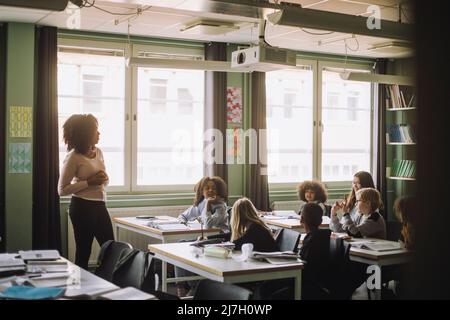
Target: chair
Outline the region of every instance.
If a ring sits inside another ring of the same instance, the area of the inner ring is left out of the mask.
[[[127,243],[118,241],[109,240],[102,245],[100,251],[98,258],[98,262],[99,264],[95,272],[96,275],[106,280],[111,282],[116,265],[119,260],[121,256],[123,251],[127,249],[132,249],[131,245]]]
[[[292,230],[283,228],[277,235],[275,239],[280,251],[292,251],[296,252],[300,239],[301,234],[299,232]]]
[[[218,282],[206,279],[202,279],[199,283],[195,292],[193,300],[249,300],[251,296],[251,292],[248,290],[239,286],[225,283]]]
[[[327,272],[328,278],[324,282],[325,286],[328,290],[330,294],[330,298],[335,299],[340,299],[347,298],[345,290],[342,288],[346,288],[345,283],[347,278],[348,266],[350,259],[349,257],[351,245],[350,243],[345,241],[341,238],[330,238],[330,259],[329,272]]]
[[[331,212],[332,206],[330,205],[325,204],[325,210],[326,208],[325,215],[325,216],[329,217],[331,216]]]
[[[400,239],[401,233],[402,225],[399,221],[393,220],[387,220],[386,223],[386,232],[387,240],[393,241],[397,241]]]
[[[146,277],[151,275],[149,273],[152,260],[150,253],[135,249],[125,249],[116,265],[116,267],[113,273],[112,282],[122,288],[131,286],[138,289],[142,289]],[[154,280],[150,278],[151,282],[151,287],[154,288]],[[154,277],[154,273],[150,276]]]

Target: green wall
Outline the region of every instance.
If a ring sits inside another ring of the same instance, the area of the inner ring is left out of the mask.
[[[8,24],[8,33],[6,95],[7,117],[7,135],[5,196],[6,250],[12,252],[21,249],[31,249],[32,243],[32,173],[9,173],[9,146],[13,143],[31,143],[33,138],[12,138],[9,134],[9,110],[10,106],[22,106],[33,107],[34,99],[34,49],[35,26],[31,24],[13,23]]]

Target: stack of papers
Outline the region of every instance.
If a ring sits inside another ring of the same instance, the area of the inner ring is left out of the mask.
[[[16,274],[21,274],[25,272],[26,267],[25,263],[22,259],[18,258],[17,259],[15,254],[0,254],[0,276],[6,276]]]
[[[161,230],[166,231],[175,231],[190,230],[190,228],[184,224],[180,223],[171,223],[169,224],[163,224],[155,225],[154,227]]]
[[[293,210],[276,210],[272,212],[272,215],[280,217],[282,217],[290,219],[300,219],[300,216]]]
[[[257,259],[261,259],[266,261],[272,264],[286,264],[293,263],[302,262],[299,258],[298,254],[294,252],[290,251],[276,252],[262,252],[254,251],[252,257],[252,258]]]
[[[226,242],[217,243],[211,244],[204,244],[204,247],[218,247],[230,249],[234,249],[235,245],[233,242],[228,241]]]
[[[149,221],[147,225],[154,228],[158,228],[159,226],[173,224],[181,224],[179,220],[174,218],[172,219],[154,219]]]
[[[73,285],[77,282],[75,278],[70,276],[72,275],[67,272],[61,272],[59,273],[54,273],[34,275],[29,276],[25,283],[34,287],[64,287]]]
[[[59,260],[34,260],[28,261],[27,266],[27,272],[32,273],[40,273],[67,272],[68,270],[68,265],[67,261],[62,259],[57,259]]]

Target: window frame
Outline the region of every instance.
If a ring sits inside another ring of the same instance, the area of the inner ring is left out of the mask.
[[[138,108],[138,88],[137,84],[138,78],[138,67],[134,66],[129,66],[131,74],[131,81],[134,85],[131,89],[131,114],[130,118],[131,134],[131,149],[130,153],[132,158],[131,178],[130,187],[132,193],[160,193],[171,192],[175,193],[180,192],[192,192],[197,181],[193,181],[193,184],[171,185],[137,185],[137,144],[138,130],[137,126]],[[204,54],[203,49],[197,48],[185,48],[167,45],[167,46],[137,44],[132,46],[133,56],[138,57],[140,51],[151,52],[160,55],[175,55],[192,56],[193,59],[201,57],[203,60]]]
[[[324,61],[318,60],[317,73],[318,72],[316,86],[317,84],[317,118],[319,122],[319,126],[317,128],[317,161],[314,162],[317,166],[317,174],[316,179],[322,182],[322,174],[321,170],[322,164],[322,134],[324,126],[322,115],[322,71],[326,68],[334,68],[353,71],[361,71],[365,70],[373,73],[373,64],[360,64],[340,62],[330,61]],[[373,145],[373,131],[374,109],[374,86],[371,82],[370,87],[370,162],[369,166],[371,174],[373,171],[373,154],[374,150]],[[327,188],[350,188],[353,181],[349,180],[347,181],[325,181],[324,183]]]
[[[322,134],[323,130],[322,107],[322,70],[325,68],[337,68],[349,70],[366,70],[373,73],[373,64],[368,62],[356,63],[349,63],[334,61],[329,61],[317,59],[307,59],[297,58],[297,66],[310,66],[313,73],[313,131],[312,135],[313,141],[312,179],[321,181],[322,175]],[[373,156],[374,148],[373,141],[374,101],[375,97],[374,92],[374,84],[371,83],[370,98],[370,171],[374,172],[373,163]],[[269,183],[269,187],[270,191],[294,190],[301,181],[297,183]],[[327,181],[323,182],[327,188],[339,189],[344,188],[350,188],[352,181]]]
[[[131,107],[130,102],[130,85],[131,87],[129,69],[126,65],[125,67],[124,106],[125,121],[124,126],[124,181],[124,185],[118,186],[106,186],[106,192],[113,194],[122,194],[126,192],[130,192],[130,177],[131,171],[130,167],[131,159],[129,144],[126,142],[130,140],[130,124],[127,118],[130,112]],[[57,45],[59,53],[60,47],[71,48],[74,50],[79,50],[81,54],[83,50],[103,51],[108,52],[114,51],[121,52],[124,58],[128,55],[128,49],[126,45],[119,43],[113,42],[86,40],[82,40],[58,37]]]

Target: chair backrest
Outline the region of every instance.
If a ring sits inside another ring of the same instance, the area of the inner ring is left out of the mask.
[[[149,252],[145,252],[137,249],[127,249],[122,252],[121,260],[119,260],[113,273],[112,282],[122,288],[131,286],[139,289],[143,289],[144,283],[147,279],[147,285],[152,289],[154,289],[154,274],[152,268],[152,256]]]
[[[289,229],[281,229],[281,231],[276,235],[276,239],[275,239],[280,251],[292,251],[296,252],[300,239],[301,234],[299,232]]]
[[[331,237],[330,240],[330,258],[331,268],[336,271],[340,271],[344,269],[349,260],[350,247],[351,247],[350,243],[345,241],[341,238],[335,238]]]
[[[131,245],[127,243],[118,241],[109,240],[102,245],[100,251],[98,258],[98,262],[99,264],[95,272],[96,275],[108,281],[112,281],[113,273],[119,260],[121,256],[123,251],[127,249],[132,249]]]
[[[228,215],[228,225],[231,231],[231,223],[232,207],[230,206],[228,206],[226,211]]]
[[[195,292],[193,300],[249,300],[251,296],[251,292],[245,288],[235,285],[213,281],[208,279],[205,279],[200,281]]]
[[[394,220],[386,221],[386,232],[387,240],[396,241],[398,241],[400,238],[401,233],[402,225],[399,221]]]
[[[325,214],[328,218],[329,217],[331,216],[331,212],[332,206],[330,205],[325,204],[325,208],[326,210]]]

